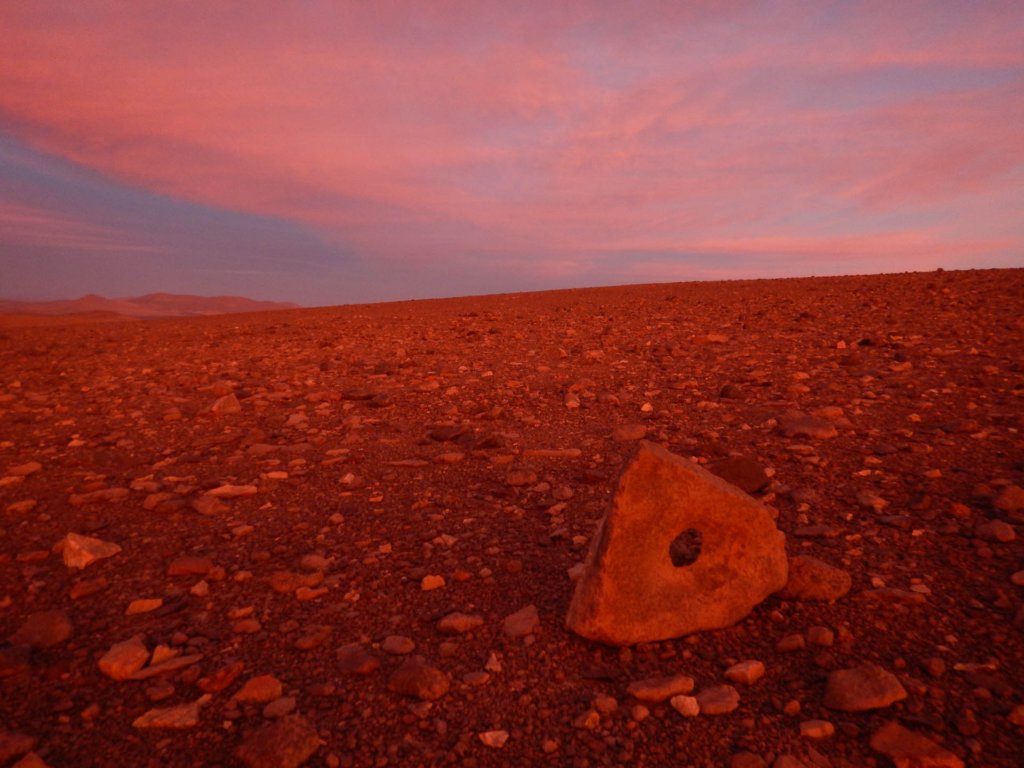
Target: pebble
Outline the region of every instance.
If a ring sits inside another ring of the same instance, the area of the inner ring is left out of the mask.
[[[255,485],[239,485],[225,484],[206,491],[205,495],[218,499],[231,499],[248,496],[252,496],[257,494],[258,490]]]
[[[689,694],[693,690],[695,683],[692,677],[681,674],[664,677],[648,678],[632,682],[627,686],[627,693],[639,701],[650,703],[661,703],[676,695]]]
[[[297,701],[295,697],[286,697],[282,696],[269,703],[263,708],[262,713],[263,717],[269,719],[276,719],[292,713],[296,709]]]
[[[93,537],[81,535],[70,531],[59,544],[65,565],[71,568],[84,568],[101,559],[112,557],[122,551],[119,545]]]
[[[872,749],[885,755],[897,766],[927,766],[927,768],[964,768],[964,762],[955,755],[928,738],[893,721],[889,721],[874,732],[869,742]]]
[[[12,758],[24,754],[34,749],[38,743],[38,739],[34,737],[18,732],[0,730],[0,766]]]
[[[232,700],[241,703],[268,703],[282,696],[283,690],[283,685],[275,676],[267,674],[251,678],[232,696]]]
[[[540,625],[540,621],[537,609],[531,604],[506,617],[503,621],[503,630],[504,634],[510,637],[515,638],[525,637],[532,634]]]
[[[66,612],[62,610],[49,610],[30,614],[19,628],[10,638],[11,643],[26,645],[37,648],[47,648],[63,642],[70,638],[73,632],[73,625]]]
[[[703,690],[695,696],[702,714],[711,715],[727,714],[738,708],[740,701],[740,695],[734,687],[729,685],[722,685]]]
[[[118,681],[128,680],[145,665],[151,655],[142,640],[141,635],[136,635],[125,641],[114,644],[98,662],[99,670],[107,676]]]
[[[615,441],[622,442],[628,442],[642,440],[647,436],[648,429],[646,425],[638,423],[627,423],[616,426],[613,431],[612,436]]]
[[[203,692],[210,693],[217,693],[229,687],[239,676],[245,667],[243,661],[233,661],[218,669],[213,674],[198,680],[197,685]]]
[[[129,605],[126,610],[126,615],[133,615],[151,612],[159,608],[164,604],[162,598],[152,598],[150,599],[135,599]]]
[[[381,644],[381,650],[392,655],[405,655],[410,653],[415,649],[416,644],[412,639],[405,636],[395,635],[390,635],[385,638]]]
[[[474,615],[457,612],[453,612],[443,617],[438,623],[438,631],[444,634],[464,634],[483,625],[484,621],[483,617],[479,615]]]
[[[167,576],[205,576],[214,568],[214,564],[210,559],[193,556],[184,556],[175,559],[169,565],[167,571]]]
[[[831,737],[835,732],[835,727],[831,722],[824,720],[814,719],[801,722],[799,726],[801,737],[812,739],[823,739]]]
[[[1016,540],[1016,533],[1013,526],[1001,520],[988,520],[978,525],[975,530],[975,535],[979,538],[991,542],[1008,543]]]
[[[365,676],[371,674],[380,668],[380,661],[367,651],[361,644],[354,643],[339,647],[336,652],[336,669],[343,674],[355,674]]]
[[[807,641],[812,645],[824,647],[831,647],[834,642],[834,634],[832,630],[823,626],[813,626],[807,630]]]
[[[493,749],[500,749],[504,747],[509,738],[509,733],[504,730],[492,730],[490,731],[482,732],[478,734],[479,740],[485,745]]]
[[[756,754],[748,751],[742,751],[733,754],[730,758],[729,768],[766,768],[767,764],[763,758]]]
[[[695,717],[700,714],[701,708],[698,699],[695,697],[681,694],[671,697],[670,704],[677,712],[686,717]]]
[[[421,589],[424,591],[431,591],[436,589],[443,588],[446,584],[444,577],[437,575],[428,575],[423,577],[421,584]]]
[[[765,666],[761,661],[753,660],[746,660],[738,663],[730,667],[725,671],[724,676],[732,682],[750,685],[761,679],[765,673]]]
[[[316,752],[323,743],[314,727],[299,715],[287,715],[249,734],[234,753],[247,768],[297,768]]]
[[[149,728],[184,729],[195,727],[199,722],[200,708],[212,698],[210,694],[203,694],[199,699],[191,703],[165,708],[156,708],[148,711],[133,721],[132,726],[139,729]]]
[[[388,682],[388,688],[395,693],[427,701],[433,701],[439,699],[448,692],[450,685],[449,679],[441,670],[427,664],[420,660],[412,658],[406,661],[393,673]]]
[[[17,465],[7,468],[6,474],[10,476],[25,477],[33,474],[42,470],[43,466],[40,462],[33,461]]]
[[[830,673],[827,681],[824,702],[825,706],[831,709],[849,712],[858,712],[886,707],[907,697],[907,693],[895,675],[875,664],[868,662],[853,668],[837,670]]]
[[[831,601],[839,599],[848,593],[852,585],[852,579],[848,572],[830,565],[819,559],[811,556],[798,555],[789,559],[789,573],[787,584],[778,594],[782,599],[813,601]]]
[[[36,752],[29,752],[10,767],[13,768],[50,768],[50,765],[43,760]]]
[[[781,638],[776,645],[776,650],[780,652],[791,652],[804,649],[806,644],[803,634],[798,633],[794,633]]]

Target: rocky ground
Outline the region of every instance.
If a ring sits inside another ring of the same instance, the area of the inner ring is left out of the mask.
[[[754,766],[1021,765],[1024,760],[1024,546],[1015,531],[1024,520],[1024,270],[1007,270],[610,288],[179,320],[0,328],[0,657],[0,766],[385,765]],[[709,467],[731,457],[731,476],[777,513],[797,579],[730,628],[621,649],[583,640],[562,625],[574,586],[570,578],[611,498],[619,474],[643,437]]]

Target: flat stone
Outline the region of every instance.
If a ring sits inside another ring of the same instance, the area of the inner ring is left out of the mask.
[[[768,485],[769,478],[762,466],[754,460],[748,457],[742,456],[724,459],[707,465],[708,471],[747,493],[753,493],[761,490]]]
[[[6,474],[10,476],[16,476],[23,477],[31,475],[42,470],[43,465],[39,462],[35,461],[32,461],[18,465],[12,466],[7,469]]]
[[[802,437],[812,439],[829,439],[837,436],[838,432],[835,426],[827,420],[806,414],[799,411],[788,411],[778,418],[778,428],[785,437]]]
[[[123,551],[119,545],[92,537],[70,532],[65,537],[60,544],[65,565],[74,568],[84,568],[98,560],[111,557]]]
[[[651,703],[661,703],[676,695],[683,695],[688,694],[693,690],[695,682],[691,677],[681,674],[669,676],[648,678],[631,682],[627,688],[627,693],[638,700]]]
[[[869,742],[872,749],[885,755],[891,760],[896,768],[964,768],[964,762],[955,755],[928,738],[904,727],[894,721],[890,721],[879,728],[871,737]]]
[[[205,495],[219,499],[231,499],[248,496],[252,496],[257,494],[258,490],[255,485],[239,485],[225,484],[218,487],[206,491]]]
[[[724,676],[732,682],[740,683],[748,685],[755,683],[763,677],[765,673],[765,666],[761,661],[755,660],[744,660],[730,667],[725,671]]]
[[[832,601],[842,597],[848,593],[852,585],[852,579],[849,573],[812,556],[799,555],[789,558],[788,580],[783,588],[778,592],[778,596],[784,599],[807,601]]]
[[[217,399],[210,408],[210,412],[217,415],[226,415],[242,412],[242,405],[234,394],[228,394]]]
[[[336,670],[343,674],[354,674],[366,676],[376,671],[380,666],[380,661],[366,650],[361,644],[353,643],[339,647],[336,652]]]
[[[103,657],[99,660],[98,665],[101,672],[112,679],[120,681],[132,679],[133,675],[143,668],[149,658],[150,653],[143,642],[141,635],[136,635],[127,640],[113,645]]]
[[[448,677],[440,670],[417,659],[407,659],[392,675],[388,683],[388,688],[392,691],[407,696],[427,701],[432,701],[440,698],[448,692],[450,685]]]
[[[73,631],[73,626],[66,612],[62,610],[50,610],[30,614],[22,625],[10,638],[11,643],[26,645],[37,648],[47,648],[66,641],[71,635]]]
[[[267,703],[281,697],[283,690],[282,682],[272,675],[260,675],[249,679],[238,692],[233,695],[232,700],[241,703]]]
[[[174,560],[169,564],[167,572],[168,576],[205,576],[209,571],[213,569],[214,565],[210,559],[196,556],[182,556]]]
[[[471,615],[458,612],[454,612],[443,617],[438,623],[438,631],[444,634],[464,634],[483,625],[484,621],[483,617],[479,615]]]
[[[381,644],[381,650],[392,655],[405,655],[411,653],[415,650],[416,644],[412,639],[405,636],[393,635],[388,635]]]
[[[22,755],[34,749],[38,743],[38,739],[34,737],[18,732],[0,730],[0,765],[4,764],[11,759],[17,756]]]
[[[483,744],[493,749],[500,749],[504,747],[511,735],[505,730],[493,730],[479,733],[478,737]]]
[[[697,694],[696,698],[702,714],[711,715],[727,714],[738,708],[740,701],[740,696],[737,690],[731,685],[723,685],[705,689]]]
[[[298,768],[319,749],[323,743],[314,727],[299,715],[288,715],[277,720],[273,723],[258,729],[249,735],[235,752],[236,757],[248,768]]]
[[[613,439],[619,442],[628,442],[641,440],[647,436],[648,429],[644,424],[636,423],[627,423],[615,427],[612,434]]]
[[[510,637],[517,638],[524,637],[531,634],[539,627],[540,623],[539,615],[535,606],[531,604],[506,617],[503,622],[503,630],[504,634]]]
[[[825,706],[831,709],[849,712],[857,712],[886,707],[907,697],[907,693],[895,675],[873,663],[864,663],[857,667],[833,671],[828,677],[824,700]]]
[[[185,729],[194,727],[199,724],[200,707],[211,699],[211,694],[205,694],[197,700],[191,703],[164,708],[155,708],[148,711],[133,721],[132,725],[136,728]]]
[[[26,646],[22,645],[12,645],[10,646],[0,646],[0,678],[12,676],[28,670],[31,650]]]
[[[748,495],[691,462],[645,441],[623,472],[611,506],[595,534],[566,616],[566,627],[584,637],[617,646],[668,639],[695,632],[729,626],[746,616],[757,604],[787,583],[785,537],[776,527],[768,509]]]
[[[126,615],[134,615],[146,613],[156,610],[164,604],[162,598],[140,598],[132,601],[126,609]]]
[[[828,738],[835,734],[835,727],[830,721],[818,719],[801,721],[799,728],[801,737],[815,740]]]
[[[696,697],[681,694],[671,697],[670,704],[677,712],[686,717],[695,717],[700,714],[700,705]]]

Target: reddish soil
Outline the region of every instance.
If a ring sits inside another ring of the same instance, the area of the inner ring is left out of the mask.
[[[1024,269],[608,288],[159,321],[0,328],[0,638],[15,636],[33,613],[62,609],[73,624],[69,638],[29,651],[0,639],[0,729],[29,736],[48,765],[235,765],[238,746],[291,706],[324,740],[306,765],[725,765],[742,750],[770,762],[787,753],[807,765],[890,765],[868,740],[893,719],[976,766],[1024,764],[1024,732],[1015,711],[1024,701],[1024,543],[1005,534],[1024,522],[1013,488],[1024,484]],[[850,572],[854,587],[834,603],[770,599],[732,628],[621,650],[585,641],[562,628],[573,585],[566,571],[579,562],[635,444],[612,431],[633,422],[672,452],[707,463],[734,454],[749,456],[773,476],[758,498],[777,511],[790,555],[809,554]],[[739,689],[740,707],[727,715],[685,717],[667,704],[649,704],[650,716],[638,722],[627,686],[638,678],[685,673],[702,689],[723,684],[727,666],[747,658],[765,662],[765,678]],[[827,674],[869,660],[896,674],[909,696],[880,709],[850,714],[823,706]],[[114,681],[99,671],[98,658],[132,636],[203,658],[190,667],[144,681]],[[387,682],[405,658],[380,647],[388,635],[401,635],[452,681],[448,692],[429,704],[391,691]],[[202,706],[198,724],[178,730],[133,728],[146,710],[194,702],[203,694],[199,682],[236,661],[242,674]],[[53,547],[71,531],[117,543],[122,552],[77,571]],[[785,437],[776,420],[792,409],[821,414],[839,433],[832,438]],[[247,679],[272,674],[284,687],[273,707],[230,700]],[[224,501],[225,510],[203,515],[190,505],[222,484],[256,485],[256,494]],[[358,642],[381,663],[370,675],[347,674],[337,648]],[[533,603],[541,624],[527,639],[505,637],[502,619]],[[440,634],[437,620],[454,610],[482,616],[483,625],[459,636]],[[169,565],[184,554],[211,560],[207,574],[169,576]],[[830,628],[835,642],[782,652],[775,645],[789,634],[826,640]],[[835,734],[817,741],[800,735],[800,722],[821,719],[834,724]],[[241,412],[210,415],[212,403],[233,391]],[[598,693],[616,699],[618,709],[587,719]],[[510,734],[502,748],[484,745],[478,734],[496,729]],[[126,616],[130,602],[160,597],[156,610]],[[101,579],[106,587],[73,599],[74,585]],[[128,489],[121,499],[82,496],[102,489]],[[19,759],[25,745],[0,752],[0,765]],[[445,586],[424,592],[421,581],[442,575]],[[579,449],[539,456],[536,449]],[[265,765],[289,764],[271,753]]]

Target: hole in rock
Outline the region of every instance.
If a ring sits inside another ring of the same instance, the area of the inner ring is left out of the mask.
[[[683,567],[692,565],[697,560],[701,553],[702,543],[702,536],[698,530],[691,528],[683,531],[677,535],[669,545],[669,555],[674,567]]]

